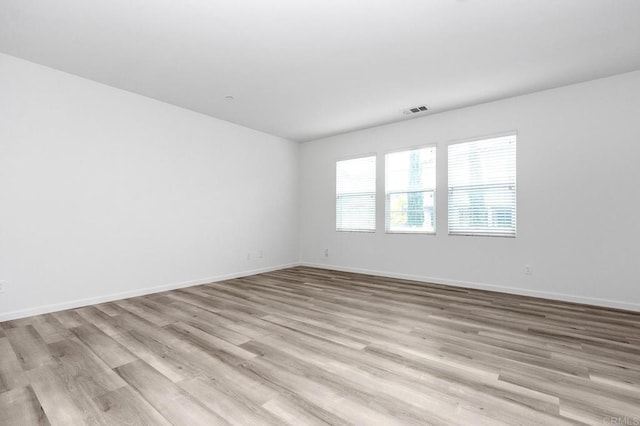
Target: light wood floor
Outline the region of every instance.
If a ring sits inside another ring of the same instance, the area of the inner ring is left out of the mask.
[[[50,424],[55,425],[105,424],[196,425],[331,424],[342,425],[443,424],[479,425],[514,424],[640,424],[640,314],[523,297],[300,267],[255,276],[0,323],[0,425]]]

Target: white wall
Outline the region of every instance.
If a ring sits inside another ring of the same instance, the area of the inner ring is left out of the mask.
[[[640,179],[640,72],[632,73],[306,143],[301,145],[0,54],[0,280],[6,280],[6,292],[0,295],[0,320],[276,268],[297,262],[299,254],[306,264],[515,292],[640,310],[639,278],[635,269],[640,233],[638,190]],[[518,130],[518,235],[516,239],[446,236],[446,141]],[[384,234],[382,153],[424,143],[438,143],[437,236]],[[335,233],[335,159],[369,152],[378,152],[378,233]],[[533,276],[523,275],[524,264],[533,265]],[[323,248],[330,248],[330,257],[323,257]]]
[[[636,266],[640,252],[640,78],[640,71],[394,124],[301,144],[301,261],[307,264],[483,288],[640,310],[640,274]],[[446,147],[448,141],[500,133],[517,129],[518,236],[514,239],[483,237],[447,236]],[[437,142],[438,151],[437,236],[384,234],[384,185],[383,154],[389,150]],[[372,152],[378,152],[378,233],[335,233],[335,159]],[[524,275],[524,264],[532,264],[533,275]],[[323,248],[330,248],[329,258],[323,256]]]
[[[298,145],[292,142],[109,87],[5,55],[0,55],[0,280],[6,280],[6,292],[0,295],[0,320],[156,290],[166,286],[180,286],[277,267],[298,261],[297,212]]]

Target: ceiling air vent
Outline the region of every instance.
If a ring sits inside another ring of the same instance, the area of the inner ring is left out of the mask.
[[[424,105],[421,105],[417,106],[405,109],[402,111],[404,115],[410,115],[419,113],[423,113],[429,111],[429,110],[428,106]]]

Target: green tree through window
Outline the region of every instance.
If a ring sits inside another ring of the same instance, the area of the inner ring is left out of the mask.
[[[422,227],[424,223],[424,194],[421,192],[417,192],[422,189],[422,182],[421,177],[422,171],[422,167],[420,159],[420,151],[412,151],[409,156],[409,187],[407,213],[407,226],[415,228],[418,227]]]
[[[416,233],[435,233],[435,211],[434,207],[435,193],[435,146],[390,153],[385,156],[385,216],[387,232]]]

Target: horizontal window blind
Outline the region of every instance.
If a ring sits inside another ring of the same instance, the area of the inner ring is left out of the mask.
[[[376,156],[370,156],[336,162],[336,231],[352,231],[375,232],[376,188]]]
[[[435,152],[435,146],[392,153],[385,155],[385,224],[387,232],[428,233],[435,233],[435,200],[436,178],[435,167],[436,163]]]
[[[516,134],[459,143],[450,144],[448,148],[448,227],[450,235],[478,235],[515,237],[516,233]]]

